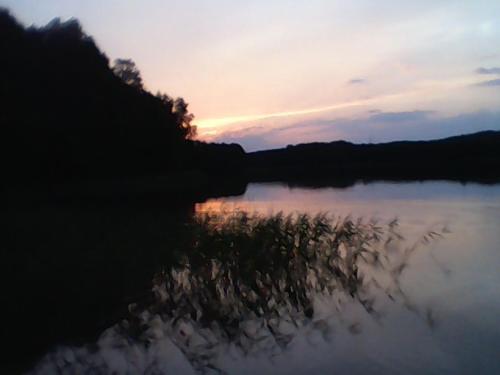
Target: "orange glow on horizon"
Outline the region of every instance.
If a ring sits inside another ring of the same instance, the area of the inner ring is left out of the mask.
[[[409,90],[390,94],[376,96],[368,98],[333,104],[326,106],[306,109],[277,112],[262,114],[233,116],[203,119],[196,121],[200,137],[214,137],[227,130],[235,131],[244,129],[246,126],[240,125],[261,120],[265,120],[315,114],[326,112],[370,105],[379,105],[385,102],[394,103],[402,99],[406,99],[418,96],[426,96],[440,92],[440,93],[476,84],[481,81],[474,77],[470,76],[452,80],[432,81],[425,81]]]

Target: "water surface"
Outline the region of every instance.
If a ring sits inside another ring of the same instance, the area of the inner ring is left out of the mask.
[[[268,214],[275,212],[331,212],[339,216],[374,217],[384,221],[397,217],[407,237],[417,237],[431,228],[445,227],[449,231],[443,238],[417,254],[412,258],[403,278],[404,289],[412,298],[412,304],[432,309],[433,322],[430,326],[401,306],[385,305],[387,316],[379,322],[363,318],[364,328],[357,336],[339,330],[332,343],[297,346],[296,352],[282,363],[287,371],[322,373],[332,370],[342,373],[500,373],[500,215],[500,185],[461,184],[443,181],[414,183],[386,183],[358,184],[349,188],[291,188],[282,184],[250,184],[244,196],[210,200],[197,206],[198,211],[240,209]]]
[[[157,299],[147,310],[130,304],[129,310],[136,315],[142,330],[140,335],[132,335],[133,320],[111,327],[102,334],[96,345],[61,346],[40,362],[35,371],[41,373],[64,369],[68,374],[77,369],[82,373],[100,368],[108,371],[157,373],[304,374],[453,374],[500,373],[500,185],[465,184],[438,182],[357,184],[347,188],[291,188],[283,184],[250,184],[243,196],[211,199],[194,207],[198,215],[216,211],[229,215],[235,211],[256,212],[262,215],[308,213],[312,216],[320,212],[327,213],[333,222],[342,222],[346,216],[351,216],[362,234],[379,225],[382,236],[375,245],[383,248],[381,262],[360,262],[353,271],[356,275],[355,290],[349,289],[349,277],[339,284],[340,277],[327,264],[313,265],[308,257],[270,269],[265,263],[250,267],[252,281],[238,273],[242,265],[231,263],[231,247],[186,255],[174,265],[165,264],[162,276],[156,275],[153,283]],[[246,294],[232,294],[228,286],[244,284],[262,291],[266,287],[270,294],[259,294],[250,304]],[[304,276],[294,289],[274,289],[283,274],[297,275],[304,270]],[[278,312],[271,316],[257,305],[270,301]],[[318,283],[333,285],[329,290],[317,288]],[[397,236],[390,231],[397,217]],[[204,296],[217,296],[212,302],[203,300]],[[202,258],[209,268],[197,266]],[[231,314],[232,320],[222,318],[223,313]],[[262,258],[262,251],[256,251],[256,258]],[[217,274],[225,275],[219,281]]]

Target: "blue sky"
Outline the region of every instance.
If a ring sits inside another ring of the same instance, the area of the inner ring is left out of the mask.
[[[196,117],[200,138],[217,141],[239,141],[249,150],[283,146],[292,143],[345,139],[358,142],[378,142],[397,139],[426,139],[487,129],[500,129],[500,1],[423,0],[419,1],[372,0],[335,1],[317,0],[263,1],[195,0],[172,1],[148,0],[0,0],[0,5],[8,8],[25,24],[43,25],[58,16],[64,19],[76,16],[110,59],[121,57],[132,58],[140,68],[148,89],[186,98]]]

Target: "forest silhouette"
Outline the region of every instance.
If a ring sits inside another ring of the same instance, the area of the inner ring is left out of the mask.
[[[56,19],[41,28],[21,26],[4,8],[0,13],[0,38],[2,82],[0,87],[2,168],[4,179],[11,185],[109,180],[129,180],[162,176],[170,190],[209,189],[234,179],[243,183],[253,181],[324,179],[350,180],[361,179],[416,179],[439,178],[467,180],[497,179],[500,175],[500,132],[487,132],[435,141],[356,145],[342,141],[289,146],[285,149],[246,153],[240,145],[207,143],[195,140],[196,128],[193,124],[194,117],[184,99],[171,97],[164,93],[151,94],[144,86],[139,69],[131,59],[121,58],[112,63],[74,18],[64,22]]]
[[[154,95],[144,88],[139,71],[131,59],[117,59],[112,67],[105,54],[100,51],[92,38],[83,31],[79,22],[75,18],[62,23],[58,18],[41,28],[24,28],[5,10],[0,10],[0,48],[2,52],[0,67],[3,76],[0,95],[2,103],[1,123],[4,176],[11,182],[63,181],[93,178],[114,178],[162,174],[195,168],[216,168],[223,160],[240,160],[245,152],[238,145],[210,145],[192,140],[196,130],[192,124],[193,116],[188,109],[188,104],[181,98],[174,99],[162,92]]]

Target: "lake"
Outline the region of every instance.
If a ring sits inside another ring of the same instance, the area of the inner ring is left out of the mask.
[[[268,217],[284,212],[275,225],[292,229],[305,223],[311,228],[326,228],[321,241],[308,239],[304,245],[308,255],[291,258],[277,266],[270,251],[268,260],[262,249],[255,249],[256,265],[243,268],[241,255],[234,255],[245,242],[206,239],[204,232],[195,240],[198,252],[183,254],[181,245],[174,238],[182,229],[163,234],[167,225],[161,208],[133,210],[129,220],[113,233],[92,234],[85,246],[137,247],[143,255],[163,267],[151,267],[151,285],[156,297],[150,300],[128,295],[127,308],[132,317],[120,322],[110,319],[99,338],[64,342],[54,347],[34,368],[33,373],[87,373],[120,371],[132,373],[326,374],[489,374],[500,373],[500,209],[500,185],[463,184],[443,181],[397,183],[378,182],[341,187],[289,186],[285,184],[249,184],[244,195],[210,199],[194,206],[198,218],[210,213],[227,217],[237,212],[250,213],[239,221],[255,233],[269,227],[267,222],[252,224],[252,214]],[[88,212],[78,223],[95,221],[93,210],[71,208],[55,214],[61,223],[71,217],[68,212]],[[334,242],[339,249],[339,261],[333,261],[325,244]],[[368,249],[353,262],[350,246]],[[287,222],[286,215],[310,214],[299,222]],[[149,254],[150,247],[164,247],[168,257],[157,256],[159,249]],[[313,222],[318,213],[326,213],[327,220]],[[339,240],[337,234],[341,229],[350,241]],[[105,219],[99,214],[101,226],[115,219]],[[213,244],[208,248],[198,245],[199,241]],[[227,248],[213,250],[221,243],[227,243]],[[291,279],[297,284],[280,287]],[[221,226],[219,221],[207,233]],[[189,228],[205,228],[203,223]],[[235,235],[231,228],[225,236]],[[138,259],[136,265],[146,261]]]
[[[285,185],[273,184],[257,184],[249,186],[244,196],[210,200],[197,206],[200,211],[241,209],[261,212],[266,214],[279,211],[331,212],[335,214],[377,218],[384,221],[397,217],[406,235],[415,236],[435,227],[446,226],[450,231],[439,241],[416,255],[409,264],[402,282],[414,305],[431,309],[436,321],[430,328],[422,317],[399,305],[384,306],[386,316],[378,322],[365,317],[361,318],[364,328],[359,334],[351,335],[340,328],[331,343],[316,343],[310,346],[301,342],[281,359],[286,372],[326,373],[330,371],[344,373],[496,373],[500,372],[500,238],[500,187],[496,185],[463,184],[442,181],[415,183],[386,183],[358,184],[349,188],[289,188]]]

